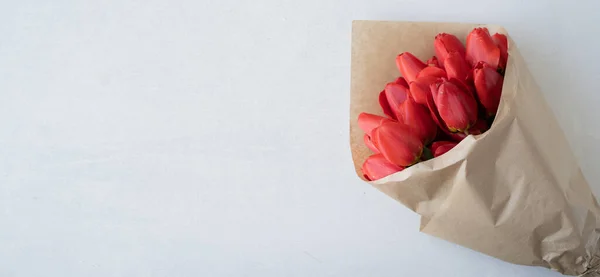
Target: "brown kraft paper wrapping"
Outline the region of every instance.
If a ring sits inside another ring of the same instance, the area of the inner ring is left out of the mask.
[[[598,276],[598,253],[600,209],[556,120],[528,69],[514,42],[509,38],[509,57],[500,107],[491,129],[482,135],[468,137],[452,150],[437,158],[423,162],[370,184],[422,216],[420,231],[512,263],[547,267],[567,275]],[[362,177],[361,165],[371,153],[363,143],[363,133],[357,126],[358,113],[365,112],[383,115],[378,103],[378,95],[386,83],[392,81],[400,75],[395,65],[395,56],[408,50],[424,61],[434,55],[433,40],[436,34],[443,32],[454,34],[464,41],[468,32],[478,25],[472,24],[369,21],[354,21],[353,25],[352,46],[350,136],[354,164],[358,175]],[[507,33],[502,27],[487,25],[491,32]]]

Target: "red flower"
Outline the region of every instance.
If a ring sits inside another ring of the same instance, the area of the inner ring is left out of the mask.
[[[480,62],[484,62],[491,66],[492,68],[496,69],[500,63],[501,52],[499,48],[491,37],[487,28],[476,28],[468,34],[466,44],[466,59],[472,67],[473,66]]]
[[[457,145],[457,143],[456,142],[446,141],[437,141],[432,144],[431,149],[432,152],[435,158],[447,152]]]
[[[427,65],[420,60],[409,52],[405,52],[397,56],[396,61],[397,66],[400,72],[409,84],[416,79],[416,75],[427,66]]]
[[[446,129],[453,133],[458,132],[466,132],[477,122],[477,103],[473,96],[460,85],[460,81],[453,79],[449,81],[442,79],[431,85],[431,92],[432,96],[428,101],[428,105],[433,113],[434,118],[441,127]]]
[[[382,154],[374,154],[367,158],[363,164],[362,169],[365,179],[371,181],[379,179],[400,171],[405,168],[393,164],[386,160]]]
[[[431,115],[427,107],[419,104],[409,97],[406,101],[401,104],[399,108],[399,112],[397,115],[398,120],[403,123],[411,127],[413,133],[417,135],[425,145],[429,144],[436,136],[437,130],[437,126],[431,117]]]
[[[434,44],[435,52],[438,59],[439,63],[442,67],[445,67],[446,60],[449,54],[454,53],[458,54],[464,58],[466,50],[464,46],[456,36],[449,34],[444,33],[440,33],[435,37]]]
[[[485,108],[488,115],[492,115],[496,114],[499,104],[502,91],[503,81],[503,77],[493,68],[483,63],[478,63],[474,70],[474,82],[477,94],[480,102]]]
[[[508,51],[508,41],[506,35],[497,33],[492,36],[492,37],[494,41],[500,50],[500,59],[499,66],[501,69],[505,69],[506,67],[508,55],[507,49]]]
[[[398,166],[407,167],[419,161],[423,150],[423,144],[417,135],[415,135],[410,127],[404,124],[395,122],[383,122],[380,126],[374,129],[371,137],[374,144],[383,156],[390,162]]]

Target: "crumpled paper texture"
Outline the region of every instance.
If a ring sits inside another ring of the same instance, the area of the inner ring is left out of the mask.
[[[456,147],[442,156],[419,164],[370,184],[422,216],[420,231],[512,263],[547,267],[567,275],[597,276],[598,258],[600,211],[598,204],[583,175],[562,131],[527,67],[514,42],[509,37],[509,57],[500,107],[491,129],[482,135],[467,137]],[[350,128],[351,146],[356,172],[362,177],[360,166],[371,153],[363,143],[363,132],[358,128],[356,120],[360,111],[383,115],[378,103],[378,94],[386,84],[400,75],[395,65],[395,58],[400,52],[409,51],[425,61],[433,55],[433,40],[439,32],[451,33],[464,40],[469,31],[478,25],[472,24],[369,21],[354,21],[352,35],[351,101]],[[502,27],[487,25],[491,32],[507,33]]]

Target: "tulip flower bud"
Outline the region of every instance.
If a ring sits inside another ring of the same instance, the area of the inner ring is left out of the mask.
[[[493,68],[483,63],[478,63],[473,72],[474,76],[474,83],[480,103],[485,107],[487,115],[492,115],[496,114],[499,104],[501,96],[503,83],[503,77]]]
[[[381,154],[374,154],[366,159],[362,166],[362,171],[366,180],[372,181],[377,180],[392,174],[400,171],[405,168],[393,164],[386,160],[386,158]]]
[[[500,50],[490,35],[487,28],[476,28],[468,34],[466,44],[466,59],[469,64],[473,66],[480,62],[484,62],[491,66],[492,68],[497,69],[500,62],[500,57],[501,55]]]
[[[450,53],[456,53],[460,55],[463,59],[466,51],[464,46],[456,36],[449,34],[444,33],[440,33],[435,37],[434,44],[435,52],[441,67],[445,67],[446,59]]]
[[[454,82],[446,80],[442,80],[431,85],[431,90],[433,103],[437,111],[436,115],[439,115],[439,121],[443,121],[445,127],[451,132],[467,132],[469,128],[475,124],[477,120],[477,102],[469,92],[465,91],[455,84]]]
[[[371,138],[374,144],[383,156],[390,162],[398,166],[407,167],[419,161],[424,147],[419,137],[415,135],[410,127],[404,124],[396,122],[385,122],[373,130]]]
[[[409,84],[416,79],[417,74],[426,67],[426,64],[409,52],[405,52],[397,56],[396,61],[397,66],[400,72]]]

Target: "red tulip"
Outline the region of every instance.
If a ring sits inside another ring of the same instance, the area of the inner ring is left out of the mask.
[[[411,127],[413,133],[417,135],[425,145],[429,144],[436,136],[437,130],[437,126],[431,117],[429,110],[424,106],[417,103],[409,97],[405,102],[400,105],[399,112],[397,115],[398,120],[403,123]]]
[[[379,179],[400,171],[405,168],[393,164],[386,160],[386,158],[381,154],[374,154],[367,158],[363,164],[362,169],[365,179],[371,181]]]
[[[407,87],[398,84],[394,82],[395,83],[388,83],[385,87],[384,91],[391,110],[394,115],[398,115],[398,109],[401,103],[403,103],[408,97],[409,91]]]
[[[375,153],[379,153],[379,151],[372,141],[371,137],[367,134],[365,133],[363,138],[364,140],[365,145],[372,151]]]
[[[420,104],[427,105],[427,98],[430,97],[431,93],[430,85],[440,78],[433,76],[424,76],[417,79],[410,84],[410,94],[414,101]]]
[[[505,69],[506,67],[508,55],[507,51],[508,49],[508,41],[506,35],[497,33],[492,36],[492,37],[495,43],[500,50],[500,59],[499,66],[501,69]]]
[[[430,58],[430,59],[426,61],[427,66],[431,66],[440,67],[439,61],[438,60],[436,56],[432,56],[432,58]]]
[[[358,119],[358,124],[359,128],[363,130],[367,135],[371,136],[372,131],[383,123],[386,122],[394,122],[393,120],[380,116],[363,112],[359,114]]]
[[[496,114],[499,104],[502,91],[503,81],[503,77],[493,68],[483,63],[478,63],[474,70],[474,82],[477,94],[480,102],[485,108],[488,115],[492,115]]]
[[[416,79],[416,75],[427,66],[427,65],[409,52],[405,52],[397,56],[396,61],[397,66],[400,72],[409,84]]]
[[[404,124],[396,122],[383,122],[380,126],[374,129],[371,137],[374,144],[383,156],[390,162],[398,166],[407,167],[419,161],[424,147],[420,139],[413,133],[411,128]]]
[[[449,79],[455,78],[465,83],[469,79],[470,69],[467,63],[464,58],[464,56],[457,52],[448,53],[446,57],[445,64],[445,70]]]
[[[462,57],[464,57],[466,51],[464,46],[456,36],[449,34],[444,33],[440,33],[435,37],[434,44],[435,52],[438,59],[439,63],[442,67],[445,67],[446,59],[450,53],[458,53]]]
[[[469,92],[456,85],[455,81],[443,79],[431,85],[431,101],[428,100],[428,105],[435,110],[433,115],[443,129],[445,126],[451,133],[460,132],[466,132],[477,122],[477,102]]]
[[[457,145],[457,143],[456,142],[446,141],[438,141],[433,143],[431,147],[431,151],[433,152],[434,157],[437,157],[447,152]]]
[[[487,28],[476,28],[468,34],[466,44],[466,59],[472,67],[473,66],[480,62],[484,62],[491,66],[491,67],[495,69],[499,67],[500,59],[501,53],[499,48],[491,37]]]

